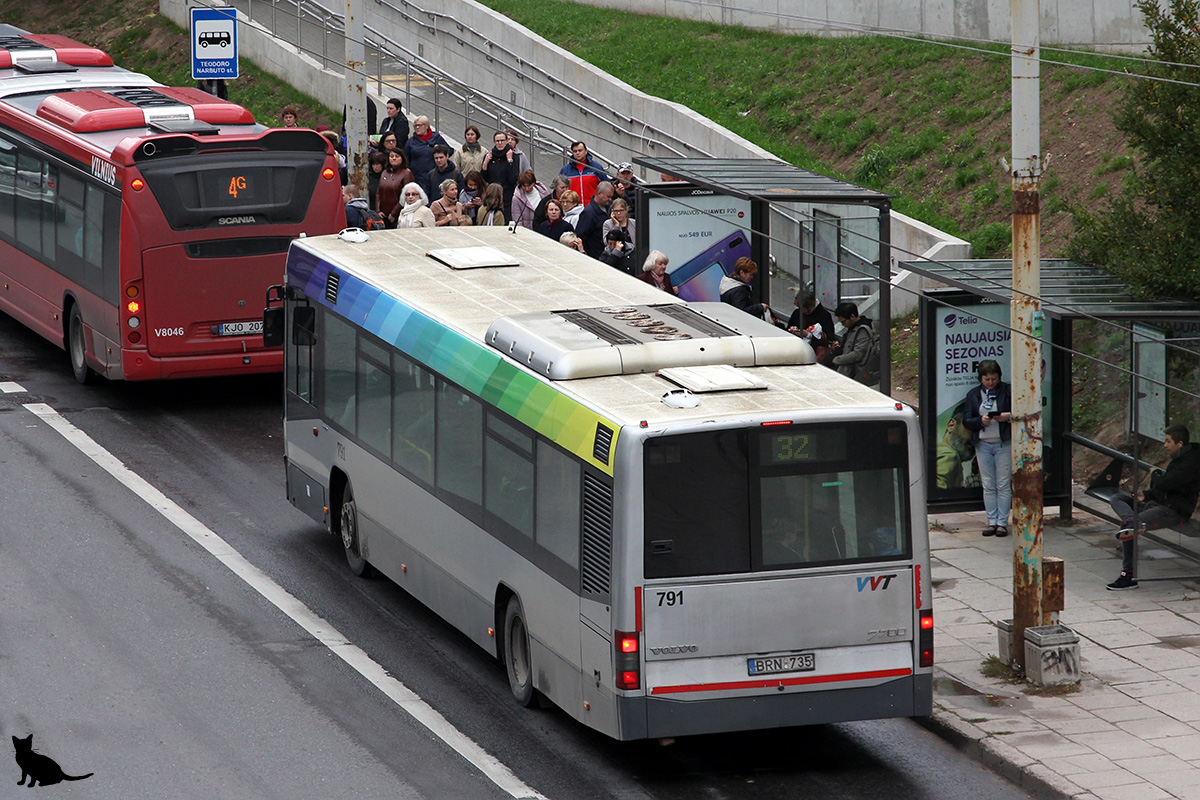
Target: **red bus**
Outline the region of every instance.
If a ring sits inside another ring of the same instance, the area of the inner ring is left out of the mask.
[[[31,34],[0,24],[0,309],[68,352],[74,376],[84,384],[97,374],[110,379],[143,380],[280,371],[283,351],[262,346],[261,321],[266,289],[282,279],[289,242],[297,236],[334,233],[345,226],[336,154],[324,138],[310,129],[265,129],[245,108],[195,89],[164,87],[146,76],[115,67],[105,53],[62,37]]]

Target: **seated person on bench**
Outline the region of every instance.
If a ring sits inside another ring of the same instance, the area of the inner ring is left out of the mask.
[[[1174,527],[1190,518],[1196,507],[1200,491],[1200,448],[1191,443],[1188,429],[1180,424],[1166,428],[1164,442],[1170,460],[1164,472],[1153,474],[1149,491],[1139,491],[1136,504],[1130,493],[1118,492],[1110,501],[1113,510],[1123,522],[1116,538],[1122,541],[1123,557],[1122,571],[1115,581],[1107,585],[1108,589],[1116,591],[1137,588],[1138,583],[1134,578],[1134,537],[1143,530]],[[1135,528],[1134,515],[1136,506],[1139,524]]]

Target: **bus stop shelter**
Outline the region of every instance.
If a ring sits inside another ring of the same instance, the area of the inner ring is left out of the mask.
[[[1118,279],[1103,270],[1062,259],[1041,260],[1041,307],[1047,321],[1043,328],[1043,405],[1045,500],[1067,517],[1076,503],[1072,495],[1070,443],[1078,444],[1143,470],[1151,466],[1138,461],[1137,433],[1157,440],[1168,423],[1169,380],[1166,343],[1173,340],[1195,351],[1200,359],[1200,302],[1138,298]],[[993,358],[1008,367],[1009,307],[1012,296],[1012,260],[968,260],[943,262],[909,261],[900,265],[942,288],[925,289],[921,301],[920,342],[920,406],[931,480],[930,507],[963,510],[983,508],[980,489],[938,479],[937,447],[942,446],[942,465],[947,461],[945,449],[954,406],[977,381],[974,369],[983,358]],[[1074,326],[1084,320],[1119,324],[1127,350],[1086,354],[1112,367],[1128,355],[1130,368],[1123,373],[1129,385],[1125,433],[1134,433],[1134,453],[1121,452],[1073,429],[1075,354]],[[1105,494],[1094,482],[1087,493],[1103,501]]]
[[[667,227],[666,216],[686,207],[700,212],[695,225],[705,225],[702,196],[728,197],[746,203],[751,255],[769,279],[756,281],[756,295],[786,317],[797,289],[811,287],[823,304],[832,310],[841,299],[857,301],[862,312],[873,303],[881,352],[890,353],[891,284],[890,195],[767,158],[664,158],[638,156],[634,163],[663,176],[664,182],[647,185],[639,197],[637,243],[639,253],[661,248],[653,243],[664,240],[657,233]],[[890,393],[890,363],[881,358],[880,389]],[[697,246],[697,258],[716,257],[717,242],[707,253]],[[677,235],[694,235],[692,231],[675,228]],[[726,274],[732,274],[731,264],[724,264]]]

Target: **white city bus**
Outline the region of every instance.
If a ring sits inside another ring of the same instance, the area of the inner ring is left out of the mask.
[[[932,704],[932,614],[922,450],[914,411],[817,364],[803,341],[722,303],[688,303],[522,228],[439,228],[303,238],[291,244],[286,285],[273,291],[283,305],[266,310],[265,336],[285,343],[287,490],[292,503],[340,537],[355,573],[381,572],[503,662],[516,700],[528,706],[543,696],[583,723],[620,740],[928,714]]]

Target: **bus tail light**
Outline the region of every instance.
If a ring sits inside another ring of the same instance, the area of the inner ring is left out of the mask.
[[[640,669],[639,636],[636,632],[630,633],[616,631],[614,636],[615,650],[615,684],[617,689],[635,690],[640,688]]]
[[[919,654],[919,667],[933,667],[934,647],[933,641],[934,627],[933,614],[932,610],[921,610],[919,618],[920,627],[918,640]]]
[[[332,180],[336,174],[332,168],[326,167],[321,173],[323,178],[328,181]]]

